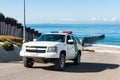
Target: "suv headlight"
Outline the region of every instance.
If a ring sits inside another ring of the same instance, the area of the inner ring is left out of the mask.
[[[58,48],[56,47],[48,47],[47,53],[48,52],[56,52],[57,54]]]
[[[27,47],[23,45],[21,50],[23,50],[23,52],[26,48]]]

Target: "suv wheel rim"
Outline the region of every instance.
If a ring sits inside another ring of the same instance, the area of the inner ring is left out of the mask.
[[[78,53],[78,63],[80,63],[80,57]]]
[[[64,55],[61,55],[61,63],[60,64],[61,68],[63,68],[65,63],[65,60]]]
[[[32,61],[27,63],[29,64],[27,65],[33,65],[34,62]]]

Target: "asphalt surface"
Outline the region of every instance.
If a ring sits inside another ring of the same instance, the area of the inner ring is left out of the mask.
[[[77,66],[72,63],[73,62],[67,62],[64,71],[55,71],[54,69],[54,65],[49,63],[50,64],[41,64],[36,63],[33,68],[25,68],[22,63],[23,62],[16,62],[4,63],[0,63],[0,80],[120,80],[120,66],[119,68],[120,62],[120,54],[116,54],[112,53],[113,54],[103,53],[83,53],[81,61],[81,64],[77,65]]]

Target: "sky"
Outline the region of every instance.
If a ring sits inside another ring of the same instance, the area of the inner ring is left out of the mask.
[[[120,22],[120,0],[26,0],[26,23],[29,24],[119,24]],[[7,17],[12,17],[18,20],[18,22],[23,23],[23,18],[24,20],[23,13],[23,1],[25,0],[0,0],[0,12],[1,12]]]

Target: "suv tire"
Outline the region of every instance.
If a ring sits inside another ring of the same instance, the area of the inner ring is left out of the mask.
[[[77,65],[80,63],[81,57],[81,53],[79,51],[77,56],[74,60],[74,64]]]
[[[65,55],[63,54],[61,54],[59,59],[56,59],[55,62],[55,68],[56,70],[60,70],[60,71],[64,69],[65,63]]]
[[[34,63],[33,59],[25,57],[23,57],[23,62],[24,66],[28,68],[32,68],[32,67]]]

